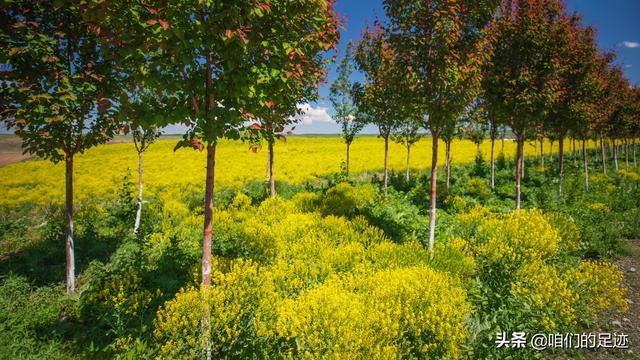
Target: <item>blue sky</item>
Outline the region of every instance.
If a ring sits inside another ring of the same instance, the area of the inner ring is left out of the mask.
[[[585,23],[595,26],[598,36],[598,42],[601,49],[614,50],[618,53],[618,61],[628,78],[636,85],[640,83],[640,26],[638,22],[640,18],[640,0],[565,0],[569,11],[578,11],[584,18]],[[358,38],[367,20],[372,23],[376,16],[384,18],[384,11],[381,0],[337,0],[336,8],[340,14],[346,16],[346,30],[342,32],[339,48],[341,55],[344,51],[346,45],[349,40]],[[330,67],[330,73],[326,82],[320,89],[320,100],[312,104],[304,104],[305,114],[301,116],[301,122],[296,129],[296,134],[313,133],[339,133],[339,128],[331,119],[332,111],[328,97],[328,88],[334,77],[335,64]],[[171,127],[165,130],[170,133],[179,133],[185,129],[178,127]],[[370,126],[364,129],[363,133],[375,133],[376,129]],[[356,74],[353,79],[360,79],[361,75]],[[0,133],[4,130],[0,126]]]

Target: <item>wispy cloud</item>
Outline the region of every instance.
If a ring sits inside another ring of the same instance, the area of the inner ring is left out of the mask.
[[[629,48],[636,48],[640,47],[640,43],[639,42],[631,41],[624,41],[620,44],[623,46]]]
[[[624,67],[627,68],[631,68],[632,66],[632,64],[625,64]]]

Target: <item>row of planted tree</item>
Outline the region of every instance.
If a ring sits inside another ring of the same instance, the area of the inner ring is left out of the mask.
[[[189,129],[177,146],[207,151],[203,238],[202,281],[206,287],[211,283],[211,243],[216,145],[223,138],[247,141],[255,152],[263,141],[268,144],[270,192],[275,197],[274,146],[276,140],[286,140],[285,128],[294,124],[303,104],[318,98],[318,86],[325,80],[330,51],[336,50],[343,19],[334,9],[334,1],[241,0],[121,1],[13,1],[0,8],[2,23],[0,35],[0,61],[9,65],[2,77],[0,104],[4,122],[22,138],[24,150],[55,162],[66,160],[66,204],[67,292],[74,292],[73,227],[73,156],[106,141],[118,132],[132,130],[140,162],[139,206],[136,225],[140,219],[142,182],[142,153],[157,135],[158,129],[171,124],[184,123]],[[422,129],[428,130],[433,140],[429,248],[433,247],[435,229],[438,139],[446,143],[448,179],[451,142],[462,130],[479,144],[488,132],[492,145],[491,159],[493,176],[494,142],[508,127],[517,140],[516,209],[520,209],[520,180],[524,140],[551,138],[559,142],[559,192],[562,188],[564,139],[570,137],[581,141],[586,178],[586,140],[599,138],[604,162],[604,139],[635,148],[640,129],[640,90],[629,85],[611,53],[598,50],[594,29],[583,24],[579,14],[568,14],[560,0],[448,1],[383,1],[387,20],[365,27],[360,40],[349,43],[330,90],[336,121],[340,124],[347,147],[347,172],[350,146],[356,133],[366,124],[376,124],[385,143],[384,187],[388,177],[387,156],[390,137],[407,145],[407,158]],[[356,67],[366,76],[363,82],[350,81]]]

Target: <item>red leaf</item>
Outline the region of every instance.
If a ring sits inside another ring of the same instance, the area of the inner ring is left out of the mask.
[[[284,130],[284,126],[282,125],[277,125],[279,126],[275,129],[278,129],[275,131],[279,132],[282,132]]]
[[[160,19],[158,21],[162,27],[165,31],[169,29],[170,26],[168,22],[164,20]]]
[[[264,102],[264,105],[268,107],[269,108],[270,108],[275,104],[271,101],[268,101]]]
[[[277,138],[283,142],[286,143],[286,137],[282,135],[281,135]]]
[[[147,10],[156,15],[160,15],[159,14],[158,10],[148,7],[147,8],[146,6]]]
[[[260,130],[263,128],[257,123],[253,123],[251,126],[255,129]]]
[[[266,3],[261,3],[260,5],[264,10],[268,12],[271,11],[270,5],[269,4],[265,2]]]
[[[198,138],[194,138],[191,140],[191,144],[193,148],[199,150],[199,151],[203,151],[204,147],[204,143],[203,145],[202,142],[200,142]]]

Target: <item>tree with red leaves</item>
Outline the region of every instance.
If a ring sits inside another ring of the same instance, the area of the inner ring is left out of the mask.
[[[384,139],[383,189],[386,193],[388,182],[388,157],[389,141],[393,133],[408,115],[407,92],[410,88],[410,72],[399,63],[398,53],[391,47],[381,24],[376,20],[373,30],[367,24],[356,47],[355,60],[358,68],[365,73],[366,82],[362,84],[357,82],[354,86],[354,96],[359,110],[364,114],[368,122],[376,125],[379,130],[379,136]]]
[[[261,33],[260,46],[250,49],[249,58],[253,60],[249,95],[251,100],[245,107],[255,118],[256,122],[246,129],[253,130],[253,142],[257,142],[256,135],[268,143],[268,161],[269,189],[271,197],[276,197],[274,162],[274,146],[277,139],[286,142],[286,136],[292,134],[294,127],[285,132],[285,127],[297,123],[300,118],[296,116],[306,110],[304,105],[317,99],[319,85],[324,82],[327,73],[326,66],[332,60],[324,57],[326,50],[335,50],[339,37],[338,29],[343,26],[343,21],[334,8],[334,2],[318,1],[302,2],[294,6],[285,1],[273,1],[268,4],[269,10],[265,15],[266,19],[259,23],[263,28],[254,23],[252,31]]]
[[[109,140],[117,129],[110,93],[114,88],[115,67],[113,55],[104,56],[103,51],[110,48],[109,44],[102,43],[95,23],[83,16],[84,6],[78,2],[62,3],[55,2],[52,9],[50,2],[28,1],[3,2],[0,12],[2,30],[0,34],[0,63],[9,64],[11,70],[3,73],[3,77],[0,81],[0,93],[3,119],[8,128],[13,128],[22,141],[24,151],[55,162],[65,161],[66,196],[65,238],[66,258],[66,289],[69,294],[75,290],[75,260],[73,214],[74,210],[73,181],[74,157],[88,149]]]
[[[492,26],[494,49],[493,55],[485,68],[484,91],[493,113],[510,126],[516,138],[517,145],[516,170],[515,209],[521,209],[521,184],[524,141],[529,133],[540,127],[540,120],[545,117],[549,107],[559,95],[559,81],[556,75],[558,69],[555,40],[562,29],[562,16],[565,10],[559,0],[503,0],[495,22]]]
[[[585,141],[588,127],[592,117],[595,112],[593,98],[596,84],[593,75],[598,60],[597,56],[598,52],[593,28],[583,26],[581,17],[575,13],[570,17],[562,17],[555,41],[555,56],[558,70],[556,75],[559,80],[557,97],[551,106],[544,126],[550,130],[549,134],[556,134],[558,142],[558,192],[562,196],[564,168],[564,141],[567,135],[571,130]],[[589,170],[585,167],[585,173]]]
[[[384,5],[389,21],[390,41],[398,53],[404,67],[412,69],[417,82],[415,94],[411,99],[422,107],[426,122],[423,126],[431,132],[432,144],[429,249],[433,248],[435,235],[438,141],[443,130],[450,123],[456,121],[475,97],[480,87],[481,65],[487,58],[490,52],[489,26],[497,5],[496,1],[481,2],[477,1],[435,1],[431,0],[419,1],[385,0]]]

